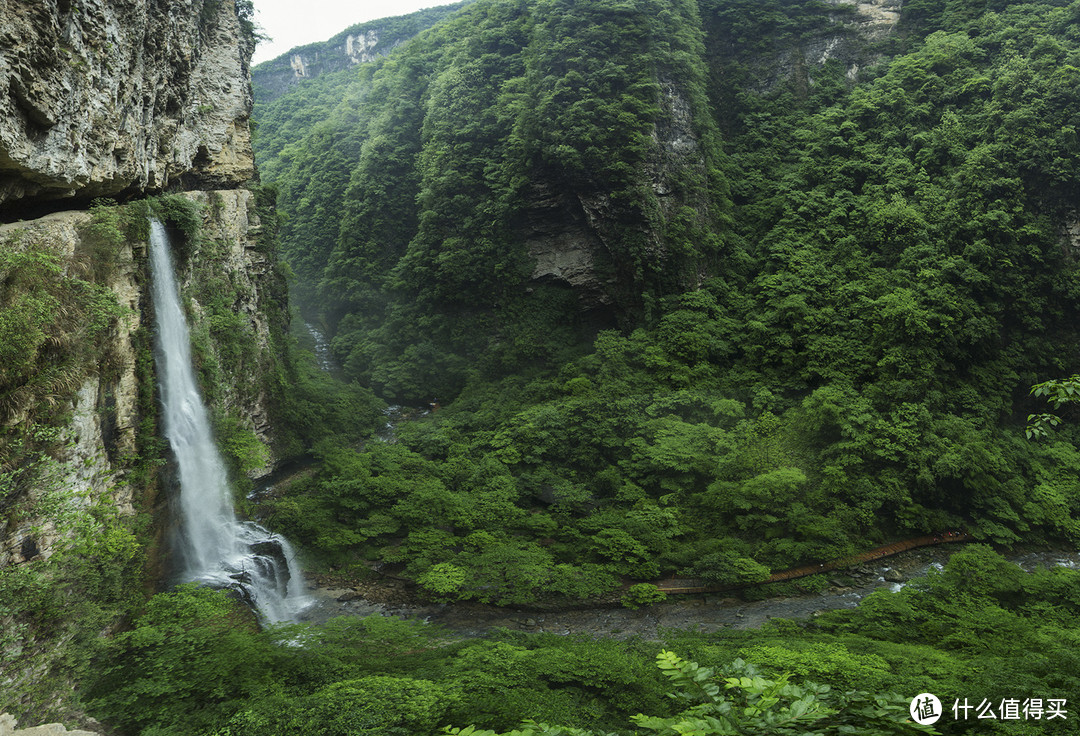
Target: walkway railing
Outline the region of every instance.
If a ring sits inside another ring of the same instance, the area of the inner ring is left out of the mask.
[[[768,579],[747,583],[723,584],[710,584],[702,579],[690,578],[667,578],[654,583],[661,592],[673,594],[720,592],[790,580],[864,563],[898,554],[915,548],[942,544],[975,541],[968,532],[953,531],[934,535],[929,535],[897,542],[870,550],[860,554],[839,558],[823,563],[802,566],[773,573]]]

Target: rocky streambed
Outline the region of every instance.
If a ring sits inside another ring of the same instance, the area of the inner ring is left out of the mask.
[[[751,600],[752,590],[738,597],[727,594],[673,596],[668,602],[632,611],[614,603],[605,607],[547,611],[495,607],[469,603],[423,605],[411,601],[406,584],[393,580],[343,587],[313,577],[308,584],[312,602],[300,619],[316,623],[338,616],[361,616],[378,615],[417,619],[438,624],[465,636],[482,636],[497,628],[534,632],[626,638],[659,639],[663,629],[679,629],[712,632],[724,629],[756,629],[772,618],[805,619],[833,609],[854,608],[863,597],[878,589],[897,590],[911,580],[926,575],[931,568],[942,566],[960,547],[953,545],[912,550],[874,563],[828,573],[829,588],[821,592]],[[1064,565],[1080,569],[1080,552],[1056,551],[1010,555],[1010,559],[1029,570],[1042,566]]]

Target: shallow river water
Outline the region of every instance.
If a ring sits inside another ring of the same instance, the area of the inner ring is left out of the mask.
[[[349,615],[361,616],[378,615],[420,619],[439,624],[465,636],[481,636],[496,628],[569,635],[580,634],[621,638],[636,637],[658,640],[663,629],[685,629],[711,632],[723,629],[756,629],[772,618],[807,618],[831,609],[854,608],[863,597],[878,589],[898,590],[910,580],[926,575],[931,568],[940,568],[960,545],[915,549],[871,564],[829,572],[830,587],[825,592],[750,601],[724,594],[687,595],[675,597],[666,603],[636,610],[616,606],[560,611],[535,611],[470,604],[412,605],[374,602],[353,589],[312,586],[310,593],[316,600],[301,616],[302,620],[320,622],[336,616]],[[1040,566],[1063,565],[1080,569],[1080,553],[1056,551],[1013,555],[1009,558],[1029,571]]]

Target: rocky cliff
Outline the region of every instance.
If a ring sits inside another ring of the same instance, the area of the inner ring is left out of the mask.
[[[197,228],[188,239],[176,229],[176,249],[184,252],[179,274],[192,318],[192,333],[221,433],[245,462],[236,464],[238,472],[264,473],[272,462],[269,376],[275,375],[278,340],[286,324],[285,286],[272,253],[264,249],[254,195],[245,189],[175,194],[165,205],[134,202],[124,206],[54,213],[34,220],[0,226],[0,342],[13,341],[25,357],[0,368],[0,588],[10,594],[0,608],[0,700],[29,722],[69,716],[63,697],[48,688],[69,692],[75,675],[68,670],[72,649],[111,625],[111,619],[138,598],[132,595],[161,569],[159,547],[169,523],[169,493],[160,473],[166,459],[158,433],[147,265],[146,218],[152,208],[187,212]]]
[[[61,366],[59,379],[46,383],[5,375],[3,426],[13,432],[34,426],[57,428],[58,432],[42,445],[42,453],[21,457],[9,445],[1,460],[8,473],[18,473],[17,479],[0,496],[0,567],[51,556],[59,537],[65,535],[67,512],[105,499],[123,514],[133,513],[133,488],[121,481],[136,450],[136,434],[139,423],[137,337],[143,325],[145,267],[137,262],[137,246],[125,241],[110,243],[109,267],[95,274],[87,268],[97,249],[98,239],[91,214],[84,212],[60,212],[26,223],[0,225],[0,248],[10,254],[32,254],[39,259],[50,259],[59,267],[20,294],[5,288],[4,307],[14,310],[18,304],[42,294],[66,296],[66,292],[97,288],[101,297],[94,316],[79,314],[90,321],[109,317],[108,327],[91,336],[74,331],[53,310],[24,325],[40,337],[22,346],[37,355],[27,372],[46,373]],[[86,309],[74,299],[62,309]],[[17,275],[9,264],[5,276]],[[93,337],[95,345],[85,345],[86,337]],[[138,257],[145,261],[145,245]]]
[[[13,430],[61,418],[49,460],[26,469],[26,481],[0,490],[0,509],[10,512],[0,518],[0,570],[8,564],[49,557],[64,530],[56,521],[31,511],[58,493],[82,508],[104,500],[123,515],[131,515],[143,489],[125,481],[153,427],[153,392],[149,335],[150,313],[145,238],[129,234],[140,229],[144,209],[128,207],[128,233],[116,229],[105,256],[101,244],[106,210],[59,212],[31,221],[0,225],[0,250],[50,259],[58,266],[31,292],[54,292],[64,299],[70,291],[98,290],[97,313],[79,315],[88,320],[108,320],[107,328],[94,335],[94,345],[77,344],[88,335],[64,324],[60,316],[30,326],[40,334],[32,369],[45,374],[61,365],[60,379],[45,383],[11,376],[2,394],[2,425]],[[180,276],[191,311],[192,326],[217,409],[269,448],[272,444],[266,376],[275,360],[275,338],[286,328],[287,312],[284,281],[271,255],[260,244],[261,223],[252,193],[246,189],[181,194],[201,222],[195,242],[185,244]],[[250,468],[253,475],[268,471],[275,457],[269,450],[257,453],[261,461]],[[9,285],[4,294],[5,306],[17,308],[27,294],[16,295]],[[228,327],[214,329],[216,310],[229,309]],[[10,454],[0,460],[13,471],[19,463]],[[84,309],[74,299],[62,309]],[[4,275],[17,275],[9,265]]]
[[[289,327],[287,285],[267,231],[272,225],[261,218],[257,198],[251,191],[242,189],[188,192],[181,195],[195,204],[203,222],[197,242],[190,243],[181,267],[181,288],[190,306],[192,331],[203,374],[203,384],[218,421],[218,433],[241,432],[252,450],[245,458],[236,457],[239,471],[251,477],[267,474],[280,458],[271,418],[274,410],[269,377],[277,374],[281,339]],[[261,447],[249,442],[254,437]]]
[[[179,266],[204,374],[225,430],[247,460],[238,470],[257,474],[271,462],[267,376],[273,373],[277,337],[287,326],[284,283],[253,192],[238,188],[255,175],[248,122],[252,101],[248,63],[254,45],[249,4],[232,0],[7,0],[0,15],[0,222],[0,300],[0,701],[24,722],[87,721],[69,705],[71,691],[85,673],[94,640],[132,610],[160,570],[158,546],[167,518],[160,471],[167,459],[158,432],[147,267],[148,217],[153,213],[172,224],[184,257]],[[122,205],[94,203],[100,196],[120,200]]]
[[[247,69],[254,44],[249,22],[239,14],[234,0],[7,0],[0,18],[0,215],[10,220],[34,211],[44,202],[67,199],[82,202],[101,196],[125,198],[169,188],[222,188],[236,186],[254,176],[248,119],[252,101]]]

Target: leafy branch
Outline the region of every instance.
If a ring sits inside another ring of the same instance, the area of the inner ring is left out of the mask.
[[[1030,395],[1046,399],[1056,411],[1064,404],[1080,402],[1080,374],[1075,374],[1067,378],[1051,380],[1031,386]],[[1063,421],[1056,415],[1051,413],[1029,414],[1026,435],[1028,439],[1043,438],[1047,437],[1050,430],[1057,427]]]

